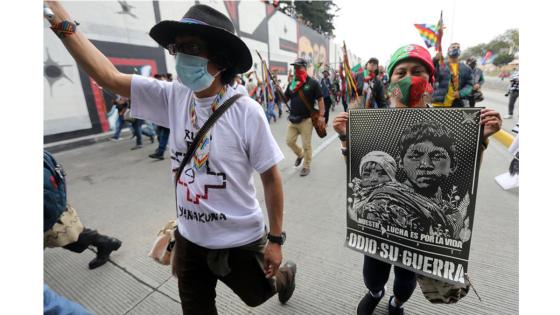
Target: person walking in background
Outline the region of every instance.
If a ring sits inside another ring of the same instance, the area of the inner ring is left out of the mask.
[[[514,118],[513,117],[514,111],[514,107],[519,95],[519,74],[516,70],[511,76],[510,81],[510,86],[508,92],[504,95],[507,97],[509,96],[508,110],[508,114],[503,118],[508,119]]]
[[[263,98],[265,104],[266,110],[266,116],[269,123],[273,119],[275,123],[277,120],[277,116],[274,110],[275,106],[275,102],[274,97],[275,92],[270,90],[272,89],[268,86],[265,87],[265,91],[266,95]]]
[[[120,136],[122,129],[126,123],[125,118],[125,114],[129,109],[129,100],[126,98],[118,95],[116,99],[113,100],[113,104],[116,106],[118,113],[118,117],[116,123],[114,135],[109,139],[113,141],[118,141],[120,140]]]
[[[332,106],[332,99],[331,95],[333,94],[333,87],[329,77],[329,71],[324,69],[323,73],[323,77],[321,80],[321,89],[325,106],[325,112],[324,116],[325,120],[325,123],[328,124],[329,115],[331,106]]]
[[[163,160],[164,158],[164,154],[166,150],[170,132],[169,128],[162,126],[156,126],[156,130],[158,141],[158,146],[154,153],[150,154],[149,157],[154,159]],[[167,73],[166,75],[157,74],[153,77],[162,81],[172,82],[171,74]]]
[[[333,81],[334,100],[333,109],[340,101],[341,95],[340,78],[338,72],[335,71]]]
[[[485,81],[483,71],[477,67],[477,62],[475,57],[469,57],[466,62],[468,66],[472,69],[473,84],[473,88],[471,94],[468,98],[470,107],[474,107],[475,103],[484,100],[483,95],[480,90]]]
[[[356,77],[358,85],[358,92],[361,97],[362,108],[386,108],[385,95],[382,82],[378,79],[379,71],[379,59],[371,57],[366,64],[366,69],[362,72],[357,73]]]
[[[274,91],[274,100],[276,107],[277,105],[278,113],[278,118],[282,118],[283,108],[283,99],[282,90],[283,92],[281,80],[279,80],[276,73],[274,73],[273,75],[274,81],[272,82],[277,82],[280,88],[280,89],[275,88]]]
[[[300,172],[300,176],[307,176],[310,172],[312,153],[311,139],[313,130],[313,125],[311,119],[311,113],[307,106],[313,107],[316,101],[318,103],[320,119],[324,124],[325,116],[325,108],[322,91],[318,82],[307,74],[307,62],[302,58],[298,58],[291,64],[294,68],[295,77],[288,77],[289,84],[284,93],[290,104],[290,109],[288,129],[286,139],[287,144],[295,154],[297,158],[294,165],[297,167],[304,161],[304,165]],[[302,136],[303,148],[297,145],[298,134]]]

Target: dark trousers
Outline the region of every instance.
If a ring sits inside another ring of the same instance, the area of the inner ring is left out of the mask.
[[[144,122],[144,120],[140,119],[135,119],[133,123],[133,129],[134,135],[136,138],[136,145],[142,145],[142,125]]]
[[[165,127],[158,126],[157,130],[158,136],[159,145],[157,149],[156,150],[156,154],[161,155],[163,156],[166,149],[169,137],[170,131],[170,129]]]
[[[249,306],[254,307],[260,305],[274,295],[276,291],[274,280],[266,278],[259,261],[263,257],[261,253],[235,248],[230,249],[228,262],[231,272],[223,277],[217,276],[209,269],[207,259],[209,250],[184,239],[177,230],[175,234],[176,241],[174,262],[178,280],[178,284],[183,314],[193,314],[210,315],[217,314],[215,303],[216,293],[215,289],[218,279],[224,283]]]
[[[470,106],[471,108],[475,106],[476,102],[473,96],[472,95],[468,97],[469,104],[469,108]]]
[[[91,245],[95,245],[100,235],[97,231],[89,229],[84,227],[84,230],[80,234],[78,240],[75,242],[62,247],[73,252],[80,253],[87,249]]]
[[[364,256],[363,272],[363,276],[366,287],[373,293],[377,293],[383,289],[389,278],[390,271],[392,265],[370,257],[368,256]],[[393,292],[398,301],[402,303],[406,302],[412,295],[416,287],[416,275],[414,272],[395,266],[394,267],[394,276]]]
[[[123,115],[119,115],[117,121],[116,120],[115,132],[113,136],[113,138],[118,139],[120,138],[120,134],[125,124],[126,123]]]
[[[342,97],[342,104],[345,112],[348,112],[348,105],[344,97]]]
[[[280,98],[276,97],[274,100],[275,103],[278,109],[278,118],[281,118],[282,114],[282,100]]]
[[[324,115],[325,119],[325,123],[328,123],[329,116],[330,110],[332,104],[332,100],[331,100],[330,96],[328,97],[324,97],[324,101],[325,111]]]
[[[509,115],[513,115],[514,111],[514,106],[517,99],[519,95],[519,91],[514,90],[509,92],[509,96],[508,113]]]

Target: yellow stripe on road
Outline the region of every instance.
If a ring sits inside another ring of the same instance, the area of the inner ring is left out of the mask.
[[[505,145],[508,149],[514,140],[514,136],[502,129],[501,129],[492,136],[492,137],[503,145]]]

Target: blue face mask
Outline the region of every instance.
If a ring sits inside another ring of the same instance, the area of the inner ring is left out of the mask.
[[[208,59],[202,57],[185,54],[178,52],[176,56],[176,71],[180,82],[195,92],[203,91],[211,86],[215,78],[220,72],[213,76],[207,72]]]
[[[448,52],[448,56],[454,58],[459,57],[461,52],[459,48],[455,48],[453,49]]]

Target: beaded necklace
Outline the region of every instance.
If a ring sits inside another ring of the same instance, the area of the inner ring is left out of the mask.
[[[209,131],[205,136],[196,150],[193,159],[193,164],[196,170],[201,171],[206,165],[209,158],[210,145],[211,139],[211,132]],[[191,123],[197,133],[200,129],[195,108],[196,108],[195,99],[193,96],[189,110]],[[224,86],[219,92],[211,105],[211,110],[213,114],[221,105],[221,101],[226,91],[226,86]]]

